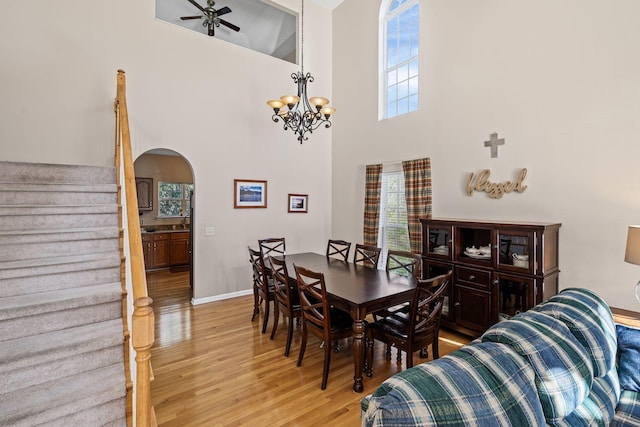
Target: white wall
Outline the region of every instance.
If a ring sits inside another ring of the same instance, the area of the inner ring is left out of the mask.
[[[35,0],[27,2],[3,2],[0,8],[0,94],[0,156],[1,160],[96,165],[113,165],[114,129],[113,103],[118,68],[125,70],[134,157],[152,148],[169,148],[183,155],[193,167],[197,196],[195,235],[195,299],[251,289],[251,276],[246,245],[257,245],[257,238],[286,236],[288,252],[323,251],[330,228],[330,131],[316,131],[307,143],[300,146],[294,136],[272,122],[266,101],[297,90],[290,76],[299,66],[156,20],[154,0],[100,2],[72,0],[52,2]],[[331,98],[331,12],[309,1],[305,6],[305,68],[316,77],[310,92]],[[268,180],[268,209],[233,209],[233,178]],[[309,214],[287,214],[287,193],[309,194]],[[279,0],[280,5],[299,11],[299,1]],[[215,236],[204,237],[204,226],[214,226]]]
[[[332,142],[332,200],[333,236],[361,241],[365,164],[411,159],[425,156],[432,157],[433,217],[442,217],[561,222],[560,239],[561,288],[577,286],[593,289],[614,306],[639,310],[632,288],[640,277],[640,267],[623,262],[627,225],[640,223],[640,181],[637,173],[640,156],[640,24],[640,2],[634,0],[603,1],[599,0],[543,0],[532,2],[498,0],[421,0],[420,111],[391,120],[377,121],[378,20],[380,0],[349,0],[336,7],[333,16],[333,92],[337,109]],[[527,191],[494,200],[483,194],[465,195],[464,186],[469,173],[489,168],[494,181],[514,179],[519,168],[528,168]],[[507,140],[494,160],[483,143],[494,131]]]

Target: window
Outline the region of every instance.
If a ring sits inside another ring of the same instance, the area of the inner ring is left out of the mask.
[[[382,175],[380,197],[381,195],[378,240],[378,246],[383,249],[379,268],[384,268],[386,261],[387,253],[388,249],[410,251],[410,245],[408,229],[407,208],[405,193],[405,185],[404,174],[401,170],[392,172],[383,172]]]
[[[389,2],[383,2],[382,7],[389,6],[383,13],[381,21],[381,29],[383,50],[381,57],[381,98],[382,102],[380,118],[390,118],[413,111],[418,110],[418,63],[419,41],[419,0],[393,0]]]
[[[194,188],[194,184],[183,183],[158,182],[158,217],[165,218],[171,217],[190,216],[190,195]]]

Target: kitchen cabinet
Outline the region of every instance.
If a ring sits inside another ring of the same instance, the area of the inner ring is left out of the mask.
[[[139,211],[153,211],[153,178],[135,178],[137,195],[138,207]]]
[[[178,232],[150,232],[142,234],[142,241],[145,264],[145,269],[155,269],[175,266],[186,265],[190,263],[190,231]]]
[[[558,290],[559,267],[558,262],[559,223],[516,223],[447,219],[421,219],[423,240],[423,277],[428,278],[453,270],[453,280],[446,294],[441,322],[444,326],[472,336],[478,336],[492,325],[526,310],[556,294]]]
[[[186,265],[190,263],[190,232],[173,232],[170,237],[170,262],[171,266]]]

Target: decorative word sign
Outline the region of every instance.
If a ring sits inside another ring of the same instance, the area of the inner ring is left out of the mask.
[[[484,142],[484,146],[486,147],[490,147],[491,149],[491,158],[497,158],[498,156],[498,146],[506,144],[505,143],[505,139],[501,138],[499,139],[497,133],[492,133],[489,140]]]
[[[502,197],[504,193],[509,193],[515,191],[522,193],[527,187],[523,182],[527,173],[527,169],[523,168],[515,181],[505,181],[501,183],[494,183],[489,180],[490,174],[490,169],[485,169],[476,175],[472,172],[468,178],[466,190],[468,195],[472,196],[474,191],[488,193],[489,197],[492,198],[498,199]]]

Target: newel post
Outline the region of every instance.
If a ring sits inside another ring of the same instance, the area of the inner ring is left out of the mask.
[[[134,303],[134,311],[132,315],[132,338],[133,346],[136,352],[136,422],[137,427],[146,427],[151,425],[151,411],[150,380],[151,376],[150,355],[150,351],[155,339],[154,332],[154,313],[151,305],[153,301],[150,297],[140,297]]]

